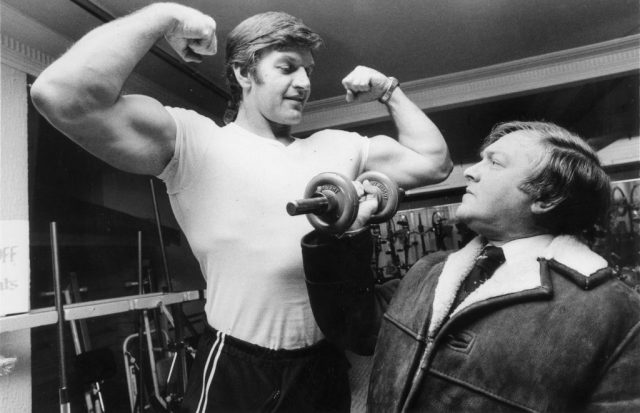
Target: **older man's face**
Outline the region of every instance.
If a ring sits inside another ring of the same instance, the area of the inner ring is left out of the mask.
[[[491,240],[509,240],[531,235],[534,229],[531,197],[518,188],[525,178],[529,177],[538,161],[545,151],[541,143],[524,132],[518,131],[506,135],[487,147],[481,155],[481,161],[467,169],[464,173],[469,185],[455,216],[475,231],[486,236]]]

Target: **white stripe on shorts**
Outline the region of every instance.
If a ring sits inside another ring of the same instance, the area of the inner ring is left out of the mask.
[[[225,334],[219,331],[218,330],[216,340],[212,346],[203,370],[202,390],[196,413],[200,412],[204,413],[207,405],[209,389],[214,376],[218,360],[224,345]],[[212,356],[215,351],[216,353],[214,359],[213,366],[209,374],[209,378],[207,380],[207,372]]]

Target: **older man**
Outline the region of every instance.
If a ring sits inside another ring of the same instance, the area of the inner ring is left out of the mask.
[[[457,252],[430,254],[416,263],[403,279],[375,288],[369,267],[370,237],[359,226],[365,223],[375,205],[375,197],[368,197],[361,205],[358,221],[349,235],[336,239],[313,231],[303,239],[303,254],[312,308],[320,327],[330,340],[361,354],[374,354],[368,397],[369,411],[498,412],[640,411],[640,300],[636,293],[614,277],[605,260],[580,241],[578,236],[607,212],[610,184],[593,150],[576,136],[555,125],[541,122],[498,124],[487,139],[481,153],[481,161],[465,171],[468,184],[456,217],[480,235]]]

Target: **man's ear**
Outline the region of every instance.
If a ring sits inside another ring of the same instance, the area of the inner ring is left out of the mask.
[[[543,214],[548,212],[559,205],[562,200],[560,197],[556,199],[546,200],[537,200],[532,203],[530,208],[533,214]]]
[[[234,65],[233,69],[234,73],[235,76],[239,84],[243,89],[247,89],[251,87],[251,82],[249,77],[248,70],[244,69],[237,65]]]

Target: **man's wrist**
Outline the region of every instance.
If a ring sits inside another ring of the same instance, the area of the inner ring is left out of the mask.
[[[379,102],[385,104],[388,102],[396,88],[399,86],[399,80],[394,77],[389,77],[389,81],[386,88],[384,93],[378,99]]]
[[[149,10],[150,17],[146,20],[156,25],[160,31],[160,34],[165,37],[172,36],[182,22],[180,16],[184,9],[188,9],[188,7],[179,4],[167,2],[162,2],[158,3],[153,3],[145,8],[144,8],[139,11]]]

